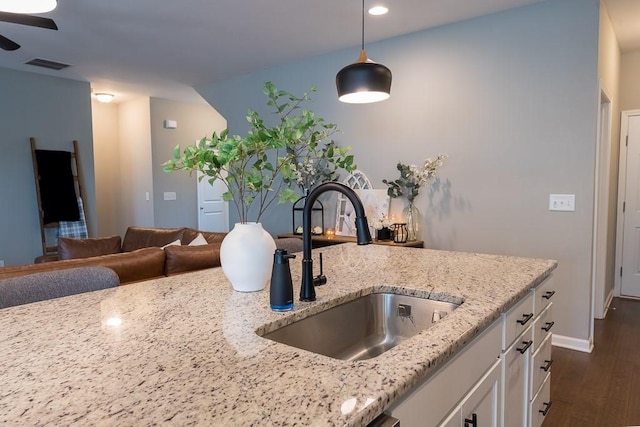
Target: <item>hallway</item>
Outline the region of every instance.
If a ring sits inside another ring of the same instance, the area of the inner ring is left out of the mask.
[[[595,322],[595,348],[591,354],[554,347],[552,351],[553,364],[551,390],[552,407],[543,425],[545,427],[585,426],[594,427],[616,427],[640,425],[640,301],[614,298],[606,318]]]

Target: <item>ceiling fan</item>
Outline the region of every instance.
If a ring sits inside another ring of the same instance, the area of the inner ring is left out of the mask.
[[[0,21],[11,23],[36,27],[54,30],[59,30],[53,19],[19,13],[0,12]],[[13,41],[1,35],[0,36],[0,48],[7,51],[13,51],[19,49],[20,45]]]

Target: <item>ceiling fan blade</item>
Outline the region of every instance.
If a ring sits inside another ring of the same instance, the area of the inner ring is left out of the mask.
[[[0,12],[0,21],[24,25],[37,27],[54,30],[58,30],[57,26],[53,20],[49,18],[45,18],[31,15],[10,13],[8,12]]]
[[[20,48],[20,45],[9,39],[1,35],[0,36],[0,48],[7,51],[12,51],[16,50]]]

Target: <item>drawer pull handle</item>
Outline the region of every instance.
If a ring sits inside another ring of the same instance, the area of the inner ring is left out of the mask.
[[[540,328],[546,332],[549,332],[553,326],[554,325],[554,321],[550,322],[546,322],[544,326]]]
[[[528,342],[524,342],[523,340],[522,344],[525,344],[525,346],[521,348],[515,348],[522,354],[524,354],[527,350],[533,343],[533,340],[529,340]]]
[[[548,300],[555,294],[555,291],[547,291],[543,296],[542,294],[542,298],[544,298]]]
[[[545,408],[543,410],[539,410],[540,413],[544,416],[546,416],[548,413],[552,405],[552,402],[544,402],[543,404]]]
[[[540,367],[540,368],[546,372],[548,372],[551,367],[553,363],[553,360],[545,360],[545,365]]]
[[[473,413],[471,419],[465,418],[464,423],[464,427],[477,427],[477,414],[475,413]]]
[[[529,313],[531,314],[523,314],[523,315],[522,319],[518,320],[517,319],[517,323],[522,324],[520,325],[525,325],[528,321],[532,319],[534,315],[534,313]]]

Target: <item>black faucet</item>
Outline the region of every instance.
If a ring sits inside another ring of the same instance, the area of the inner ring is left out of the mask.
[[[361,201],[355,192],[350,188],[342,184],[335,182],[326,182],[313,189],[306,198],[303,213],[303,249],[302,272],[302,280],[300,294],[300,301],[315,301],[316,298],[313,275],[312,246],[311,219],[312,207],[319,196],[323,193],[329,191],[337,191],[343,194],[351,201],[356,213],[356,219],[357,245],[364,245],[369,244],[372,242],[364,207]]]

